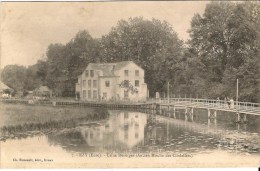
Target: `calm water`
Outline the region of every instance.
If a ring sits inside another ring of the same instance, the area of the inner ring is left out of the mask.
[[[235,114],[222,113],[217,115],[217,119],[212,119],[208,120],[206,111],[195,111],[193,120],[185,118],[183,111],[176,112],[176,119],[168,118],[164,116],[154,115],[136,112],[109,110],[109,118],[90,122],[89,121],[79,120],[77,125],[69,128],[53,128],[52,131],[45,132],[35,131],[31,131],[24,134],[14,134],[9,138],[1,140],[2,149],[9,149],[12,153],[12,147],[15,147],[17,153],[17,148],[22,155],[48,152],[54,155],[60,154],[69,156],[74,155],[82,155],[82,153],[101,152],[130,153],[147,153],[151,152],[160,153],[179,153],[191,155],[208,154],[218,151],[244,156],[255,156],[259,157],[260,151],[260,117],[252,116],[248,116],[248,124],[237,124],[233,122],[235,119]]]

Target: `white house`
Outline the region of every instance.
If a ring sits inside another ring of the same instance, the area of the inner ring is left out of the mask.
[[[135,101],[146,100],[147,96],[147,85],[144,81],[144,70],[133,62],[131,61],[122,61],[124,62],[112,63],[90,63],[86,68],[81,75],[78,76],[78,83],[76,83],[76,92],[77,96],[82,100],[94,101],[101,100],[126,100]]]

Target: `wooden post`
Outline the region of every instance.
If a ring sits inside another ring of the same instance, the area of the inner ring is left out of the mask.
[[[247,122],[247,114],[244,114],[244,121]]]
[[[241,114],[237,113],[237,122],[240,122],[241,118],[240,120],[240,115]]]
[[[175,106],[173,106],[173,117],[176,118],[175,111]]]
[[[168,105],[170,103],[169,98],[169,82],[168,80],[167,87],[167,93]]]
[[[194,110],[192,106],[191,111],[191,119],[193,122],[193,113],[194,115],[193,110]]]
[[[168,105],[168,112],[169,118],[171,116],[170,107],[170,105]]]
[[[236,105],[237,109],[237,113],[238,111],[238,78],[237,80],[237,85],[236,90],[237,88],[236,95],[236,103],[237,107]]]

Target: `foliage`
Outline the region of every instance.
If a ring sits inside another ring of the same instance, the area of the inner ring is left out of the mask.
[[[7,65],[3,70],[1,74],[2,81],[8,86],[12,88],[17,91],[21,91],[23,90],[25,86],[26,74],[26,67],[22,66],[14,65]]]
[[[88,63],[98,61],[98,47],[97,49],[98,42],[91,37],[87,31],[80,31],[72,40],[65,45],[59,44],[52,44],[48,47],[47,54],[47,59],[48,67],[46,79],[47,81],[47,85],[55,91],[57,95],[68,96],[74,96],[75,92],[75,83],[77,82],[77,78],[83,71],[88,64]]]
[[[213,2],[208,4],[202,17],[197,14],[192,18],[190,33],[191,39],[188,43],[191,50],[196,59],[197,66],[193,69],[197,75],[192,78],[194,87],[199,87],[204,91],[203,95],[206,97],[210,97],[215,98],[219,96],[230,96],[235,97],[236,91],[236,79],[239,79],[240,83],[240,94],[239,98],[246,101],[255,101],[259,100],[259,80],[257,81],[259,77],[259,29],[260,8],[259,4],[249,2],[234,4],[236,3],[222,2]],[[202,84],[198,84],[197,80],[200,79],[204,80]]]
[[[101,47],[100,60],[104,62],[115,62],[127,60],[131,60],[140,66],[145,70],[145,81],[149,87],[150,94],[155,94],[156,91],[165,91],[165,85],[167,80],[175,80],[173,73],[180,68],[177,67],[179,61],[182,56],[182,41],[178,39],[177,34],[173,30],[171,25],[165,21],[162,21],[154,19],[150,20],[146,20],[141,17],[137,17],[135,18],[131,18],[128,20],[120,20],[117,25],[118,26],[112,28],[108,35],[103,36],[101,40]]]
[[[125,80],[123,81],[119,84],[120,89],[121,88],[125,88],[129,93],[130,90],[131,94],[133,94],[138,93],[138,89],[133,86],[129,80]]]
[[[242,2],[238,3],[228,2],[212,2],[207,4],[206,8],[203,15],[195,14],[191,21],[190,38],[185,44],[180,40],[170,24],[165,21],[161,21],[156,19],[148,20],[141,17],[131,18],[127,20],[120,20],[116,26],[111,29],[111,31],[100,39],[95,39],[86,31],[79,31],[74,38],[66,44],[50,44],[46,53],[46,59],[40,60],[34,65],[27,68],[15,65],[6,66],[1,72],[2,80],[4,83],[17,91],[26,90],[31,90],[40,85],[46,85],[54,90],[54,94],[61,96],[75,96],[75,85],[78,77],[90,62],[116,62],[128,60],[133,61],[145,70],[145,81],[148,86],[150,96],[154,96],[156,92],[167,92],[167,82],[171,83],[170,89],[171,93],[191,96],[196,97],[213,98],[229,96],[234,98],[236,93],[236,79],[239,79],[239,99],[245,101],[260,102],[259,83],[260,71],[260,4],[253,2]]]

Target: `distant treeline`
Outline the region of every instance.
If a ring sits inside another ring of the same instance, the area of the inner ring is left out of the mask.
[[[32,90],[40,85],[46,85],[52,89],[58,96],[75,96],[75,85],[77,78],[90,62],[115,62],[127,60],[131,60],[141,66],[145,71],[145,79],[151,96],[155,96],[155,92],[166,92],[167,88],[167,83],[169,81],[171,93],[178,96],[186,94],[188,97],[223,98],[227,96],[235,98],[236,86],[236,79],[239,78],[239,99],[245,101],[260,102],[259,88],[260,68],[260,4],[256,2],[245,2],[241,3],[223,2],[212,2],[207,5],[203,15],[195,14],[191,21],[191,27],[189,31],[190,39],[185,42],[179,39],[177,34],[168,22],[155,19],[149,20],[139,17],[126,20],[120,20],[116,26],[112,28],[108,34],[99,39],[93,38],[86,30],[78,32],[76,36],[66,44],[50,44],[47,50],[45,59],[41,59],[34,65],[27,67],[12,65],[6,66],[3,70],[1,76],[3,82],[18,91],[25,90]]]

